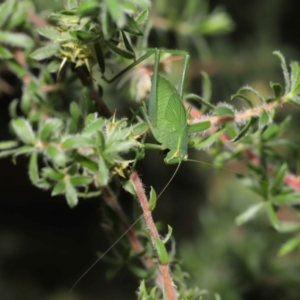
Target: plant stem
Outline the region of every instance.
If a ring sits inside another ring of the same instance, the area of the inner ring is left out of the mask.
[[[153,246],[155,247],[155,241],[160,238],[152,216],[151,210],[149,208],[148,200],[145,194],[141,181],[136,172],[133,172],[130,177],[131,180],[135,188],[136,194],[142,208],[144,220],[145,220],[148,231],[150,235]],[[165,295],[167,300],[173,300],[177,299],[176,293],[171,277],[168,266],[167,264],[160,264],[160,270],[162,274],[163,278]]]

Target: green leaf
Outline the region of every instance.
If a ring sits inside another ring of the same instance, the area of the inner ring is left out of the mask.
[[[130,42],[126,36],[127,35],[123,32],[125,31],[121,31],[122,36],[126,50],[131,53],[132,53],[132,54],[134,57],[135,59],[135,53],[132,47]]]
[[[47,120],[46,121],[40,128],[39,136],[42,141],[48,141],[50,138],[52,134],[57,135],[58,131],[59,133],[62,127],[63,127],[63,123],[61,119],[53,118]]]
[[[155,244],[159,260],[162,265],[167,265],[169,262],[169,258],[168,253],[166,249],[165,244],[159,238],[155,240]]]
[[[94,140],[91,139],[86,137],[80,136],[73,136],[69,138],[68,138],[61,144],[61,148],[64,149],[68,149],[84,147],[93,147],[95,144]]]
[[[131,194],[135,196],[136,196],[136,194],[134,185],[131,180],[126,180],[122,185],[125,190]]]
[[[150,211],[153,211],[155,209],[157,198],[156,192],[152,186],[149,188],[151,188],[150,192],[149,207]]]
[[[30,124],[26,119],[22,118],[12,119],[11,123],[14,130],[14,131],[20,140],[24,142],[26,144],[34,144],[35,140],[35,135]]]
[[[99,6],[99,3],[97,1],[93,1],[89,0],[90,1],[83,2],[77,9],[77,14],[81,15],[82,16],[89,16],[96,12],[94,11],[97,10]]]
[[[134,139],[135,139],[146,133],[148,129],[148,126],[146,122],[139,122],[141,123],[134,124],[132,127],[132,133],[134,137]]]
[[[77,103],[73,101],[73,102],[70,103],[70,114],[72,118],[73,123],[77,126],[78,126],[79,121],[81,118],[81,111]]]
[[[209,121],[204,121],[202,122],[196,123],[189,125],[188,126],[188,134],[198,133],[206,130],[210,128],[211,126],[211,122]]]
[[[66,6],[67,10],[72,10],[78,7],[78,0],[65,0],[64,2]]]
[[[99,181],[100,186],[107,186],[109,179],[109,170],[105,162],[103,155],[100,152],[99,155],[99,159],[98,163],[99,167],[98,169],[99,173],[98,183]]]
[[[247,210],[242,213],[235,218],[235,224],[239,226],[247,222],[256,217],[259,212],[264,208],[265,208],[265,203],[261,202],[256,204],[255,204],[247,208]]]
[[[288,169],[287,165],[288,164],[284,163],[280,165],[279,165],[276,171],[275,172],[275,178],[272,187],[272,191],[276,191],[281,185],[283,181],[285,175]]]
[[[281,65],[283,72],[285,84],[285,94],[289,93],[291,85],[290,78],[288,70],[284,56],[278,51],[274,51],[273,54],[277,56],[280,60],[281,61]]]
[[[191,138],[192,143],[194,140],[194,144],[192,146],[196,149],[201,149],[206,148],[210,146],[216,141],[217,141],[220,136],[223,132],[223,130],[220,130],[215,132],[206,138],[199,141],[199,139],[195,139]]]
[[[30,57],[36,60],[42,60],[50,57],[58,53],[60,47],[59,44],[51,44],[53,45],[48,45],[37,49],[33,52],[30,55]]]
[[[55,163],[59,165],[64,165],[66,162],[66,158],[64,152],[63,152],[58,149],[53,145],[52,146],[51,144],[46,147],[46,152],[53,161]]]
[[[289,253],[294,250],[298,245],[299,247],[300,241],[300,235],[296,236],[291,238],[280,247],[278,254],[279,256],[283,256]]]
[[[32,183],[34,184],[38,182],[39,180],[38,162],[37,159],[38,157],[37,152],[35,152],[31,154],[29,165],[29,177]]]
[[[122,49],[118,47],[113,43],[109,41],[107,43],[110,49],[114,51],[114,52],[122,57],[129,59],[135,59],[135,57],[134,53],[128,51],[124,49]]]
[[[140,13],[139,12],[139,16],[138,14],[135,19],[136,23],[140,24],[144,22],[148,17],[148,10],[146,9],[144,10]]]
[[[277,228],[279,227],[279,221],[275,211],[272,203],[270,202],[265,202],[265,204],[267,211],[269,219],[274,228],[278,229]]]
[[[75,186],[85,186],[90,184],[93,180],[93,178],[89,176],[78,175],[76,176],[70,177],[70,183]]]
[[[299,194],[293,193],[291,194],[285,194],[287,195],[282,194],[275,196],[274,195],[271,199],[271,202],[275,204],[284,204],[291,205],[298,204],[300,203],[300,199]]]
[[[282,95],[282,86],[278,83],[270,82],[270,86],[273,90],[275,95],[275,99],[280,99]]]
[[[65,194],[67,201],[68,205],[72,208],[76,206],[78,203],[78,199],[76,190],[70,182],[67,182],[65,188]]]
[[[165,238],[164,239],[164,243],[167,243],[170,239],[172,235],[173,231],[173,229],[169,224],[168,227],[168,232]]]
[[[211,83],[210,79],[208,75],[205,71],[201,71],[201,75],[203,80],[202,87],[202,98],[203,98],[205,102],[210,103],[211,99],[211,95],[212,91]]]
[[[268,141],[276,136],[282,132],[279,127],[278,125],[273,123],[269,126],[268,127],[263,133],[262,136],[263,140]]]
[[[253,117],[251,117],[247,124],[243,127],[239,134],[232,140],[233,143],[239,141],[240,139],[244,137],[257,121],[257,119]]]
[[[253,88],[249,86],[245,86],[240,89],[239,89],[237,93],[239,94],[243,92],[248,92],[252,93],[260,100],[261,100],[262,103],[265,103],[266,101],[266,100],[258,91]]]
[[[259,119],[259,128],[262,128],[268,125],[270,121],[270,119],[269,115],[264,109]]]
[[[13,140],[11,141],[4,141],[0,142],[0,150],[3,150],[13,148],[17,146],[18,146],[18,142]]]
[[[102,49],[101,50],[101,46],[99,42],[95,42],[94,44],[94,48],[97,60],[101,73],[104,74],[105,72],[105,61]]]
[[[298,63],[297,62],[293,62],[292,64],[291,62],[291,91],[294,96],[296,96],[300,91],[300,68]]]
[[[101,19],[103,34],[104,34],[105,40],[109,40],[113,35],[114,31],[114,25],[111,16],[107,10],[103,9],[102,13],[101,14]],[[105,6],[104,8],[106,8]]]
[[[4,48],[0,46],[0,59],[4,60],[13,58],[13,56],[11,52]]]
[[[101,118],[102,119],[97,119],[91,122],[83,129],[82,134],[82,135],[91,136],[97,133],[97,132],[102,130],[103,125],[105,124],[105,120]]]
[[[36,29],[39,34],[51,40],[55,40],[59,38],[60,36],[60,32],[53,27],[41,27],[43,28],[38,28]]]
[[[63,181],[59,181],[54,187],[51,194],[53,196],[60,195],[58,194],[63,194],[65,190],[66,186],[66,185],[65,181],[61,180]]]
[[[226,117],[226,116],[234,118],[235,117],[235,113],[234,113],[233,109],[226,106],[218,106],[214,109],[213,114],[219,116]]]
[[[55,181],[59,181],[63,179],[65,175],[62,173],[50,167],[46,167],[42,169],[42,176],[50,179]]]
[[[250,108],[253,108],[253,105],[251,100],[246,96],[238,92],[238,93],[231,96],[231,100],[233,100],[237,98],[240,98],[246,101]]]
[[[83,167],[93,172],[96,172],[98,169],[98,164],[94,161],[85,156],[81,155],[77,153],[75,156],[75,160]]]
[[[9,19],[11,16],[16,10],[18,1],[14,0],[9,0],[11,1],[6,1],[0,5],[0,28],[5,28],[5,24]]]
[[[124,13],[122,11],[121,7],[118,2],[118,0],[110,0],[106,2],[108,10],[112,18],[116,23],[119,28],[121,28],[125,25],[125,21],[126,21]]]
[[[279,232],[284,233],[291,233],[296,231],[299,232],[300,228],[300,223],[298,222],[279,222],[278,226],[274,228]]]
[[[147,277],[148,273],[148,270],[143,269],[145,268],[138,267],[130,263],[128,264],[127,265],[128,269],[136,276],[139,278],[143,278]]]
[[[1,43],[2,43],[15,47],[26,49],[32,48],[34,44],[34,43],[31,37],[27,36],[26,34],[20,33],[8,32],[0,31],[0,39]]]

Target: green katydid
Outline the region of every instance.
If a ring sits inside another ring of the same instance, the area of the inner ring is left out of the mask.
[[[153,136],[161,145],[144,144],[146,149],[170,149],[165,159],[166,164],[176,164],[187,159],[188,138],[189,134],[199,132],[208,129],[211,125],[209,121],[188,125],[187,120],[188,113],[182,102],[184,81],[189,61],[189,56],[185,51],[170,50],[166,51],[158,49],[151,49],[144,55],[135,62],[126,68],[110,80],[104,79],[110,83],[153,54],[155,55],[155,60],[154,69],[152,77],[152,84],[149,101],[148,111],[149,115],[148,116],[144,108],[141,109],[144,117],[147,122]],[[161,52],[167,52],[173,54],[184,56],[184,62],[182,74],[178,86],[178,90],[167,80],[163,77],[158,75],[160,58]]]

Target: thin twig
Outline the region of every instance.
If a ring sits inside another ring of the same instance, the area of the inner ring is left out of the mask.
[[[155,247],[156,240],[160,239],[158,232],[153,219],[151,211],[149,208],[148,200],[143,188],[141,181],[136,172],[133,172],[130,177],[131,181],[134,185],[137,196],[143,211],[143,216],[147,226],[148,231],[150,235],[153,246]],[[170,275],[169,268],[167,264],[159,264],[161,273],[162,273],[164,284],[164,289],[167,300],[173,300],[177,299],[176,292]]]

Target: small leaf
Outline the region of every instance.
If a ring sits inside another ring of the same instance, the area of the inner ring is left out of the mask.
[[[282,88],[280,84],[272,82],[270,82],[270,86],[273,90],[275,95],[275,99],[280,99],[282,95]]]
[[[76,206],[78,203],[77,193],[76,190],[70,182],[67,182],[65,188],[65,194],[67,201],[68,205],[72,208]]]
[[[80,136],[73,136],[71,137],[66,139],[61,145],[62,149],[67,149],[85,147],[92,147],[96,144],[95,143],[92,139],[86,137]]]
[[[268,125],[270,121],[270,119],[269,115],[264,109],[259,119],[259,128],[262,128]]]
[[[52,180],[59,181],[63,179],[65,175],[62,173],[50,167],[46,167],[42,169],[42,176],[48,178]]]
[[[99,42],[95,42],[94,44],[94,48],[98,64],[102,74],[106,73],[105,72],[105,61],[102,49],[101,50],[101,46]]]
[[[122,49],[118,47],[113,43],[109,41],[107,43],[110,49],[114,51],[114,52],[122,57],[129,59],[135,59],[135,57],[134,53],[128,51],[124,49]]]
[[[214,109],[213,114],[219,116],[226,117],[226,116],[234,118],[235,117],[235,113],[234,113],[233,109],[226,106],[218,106]]]
[[[51,44],[53,45],[48,45],[37,49],[33,52],[30,55],[30,57],[36,60],[42,60],[50,57],[58,53],[59,49],[60,48],[58,44]]]
[[[188,134],[198,133],[206,130],[210,128],[211,126],[211,122],[209,121],[204,121],[202,122],[196,123],[189,125],[188,126]]]
[[[72,118],[73,123],[77,125],[78,125],[78,123],[81,117],[81,112],[79,107],[77,103],[73,101],[73,102],[70,103],[70,114]]]
[[[16,141],[3,141],[1,142],[0,143],[0,150],[3,150],[13,148],[17,146],[18,146],[18,142]]]
[[[51,136],[53,134],[57,135],[57,132],[59,132],[63,125],[62,120],[60,119],[54,118],[50,118],[52,119],[49,119],[42,125],[40,129],[39,136],[42,141],[47,141]]]
[[[295,194],[297,193],[293,194],[288,194],[286,195],[282,194],[275,196],[274,195],[271,199],[271,202],[275,204],[285,204],[289,205],[298,204],[300,203],[300,199],[299,194]]]
[[[14,47],[24,48],[22,49],[28,49],[33,47],[34,43],[31,37],[27,36],[26,34],[20,33],[8,32],[0,31],[0,42]]]
[[[121,7],[118,2],[118,0],[110,0],[106,2],[108,10],[112,18],[116,23],[119,28],[122,28],[125,24],[125,16],[121,9]]]
[[[244,126],[240,132],[232,141],[233,143],[238,141],[245,136],[248,132],[253,126],[257,121],[257,119],[253,117],[252,116],[248,123]]]
[[[299,247],[300,241],[300,237],[299,235],[291,238],[282,245],[279,250],[278,254],[279,256],[283,256],[289,253],[294,250],[298,245]]]
[[[31,154],[29,165],[29,177],[32,183],[34,184],[38,182],[39,180],[38,164],[37,160],[38,156],[37,157],[37,152],[35,152]]]
[[[66,158],[64,153],[56,148],[55,146],[50,144],[46,147],[46,151],[49,156],[53,161],[55,163],[59,165],[64,165],[66,161]]]
[[[81,15],[82,16],[89,16],[96,12],[94,11],[97,10],[99,6],[99,3],[97,1],[93,1],[89,0],[90,1],[83,2],[77,9],[77,14]]]
[[[246,96],[238,92],[238,93],[231,96],[231,100],[233,100],[237,98],[240,98],[246,101],[250,108],[253,108],[253,105],[251,100]]]
[[[276,124],[272,124],[263,132],[262,136],[263,140],[268,141],[276,136],[281,133],[281,131],[278,125]]]
[[[64,2],[66,6],[67,10],[72,10],[78,7],[78,0],[64,0]]]
[[[13,58],[13,57],[12,53],[5,48],[4,48],[0,46],[0,59],[4,60],[8,59]]]
[[[265,204],[267,211],[269,219],[274,228],[278,229],[277,228],[279,227],[279,221],[275,211],[272,203],[270,202],[265,202]]]
[[[196,149],[201,149],[206,148],[210,146],[216,141],[217,141],[221,134],[222,134],[223,130],[220,130],[215,132],[206,138],[199,141],[195,139],[191,139],[191,141],[195,140],[196,141],[194,145],[191,145]]]
[[[203,80],[202,87],[202,98],[203,98],[205,102],[210,103],[211,99],[211,91],[212,93],[211,83],[210,79],[208,75],[205,71],[201,71],[201,75]]]
[[[274,51],[273,54],[277,56],[280,60],[281,61],[281,65],[283,72],[285,84],[285,94],[289,93],[290,91],[291,81],[290,83],[290,78],[288,70],[284,56],[278,51]]]
[[[146,9],[144,10],[137,16],[136,17],[135,19],[136,23],[140,24],[144,22],[148,17],[148,10]]]
[[[35,137],[34,133],[30,124],[26,119],[22,118],[16,118],[18,119],[13,119],[11,122],[13,128],[16,134],[20,140],[27,144],[33,144],[35,141]]]
[[[169,224],[168,227],[168,232],[166,236],[163,241],[165,243],[167,243],[170,239],[172,235],[173,231],[173,229]]]
[[[280,165],[279,165],[276,171],[275,172],[275,176],[274,182],[272,187],[272,191],[274,191],[280,187],[283,181],[285,175],[288,169],[287,165],[288,164],[284,163]]]
[[[85,156],[81,155],[77,153],[75,156],[75,160],[83,167],[93,172],[96,172],[98,169],[98,164],[94,161]]]
[[[155,240],[155,244],[159,260],[162,265],[167,265],[169,262],[169,258],[168,253],[166,249],[165,245],[159,238]]]
[[[38,28],[36,29],[39,34],[51,40],[55,40],[59,38],[60,36],[60,35],[59,31],[54,28],[49,26],[50,27],[46,27]]]
[[[101,18],[102,28],[105,39],[105,40],[109,40],[113,35],[114,31],[114,27],[115,27],[112,20],[111,16],[107,10],[103,9],[102,13],[101,14]],[[106,8],[106,7],[107,6],[103,7]]]
[[[132,47],[130,42],[126,36],[126,35],[122,30],[121,32],[122,36],[126,50],[131,53],[132,53],[132,54],[134,57],[135,59],[135,53]]]
[[[70,183],[75,186],[85,186],[90,184],[93,180],[94,179],[88,176],[78,175],[76,176],[70,177]]]
[[[235,224],[239,226],[249,221],[255,217],[257,216],[258,212],[264,208],[265,208],[265,204],[262,202],[251,206],[245,211],[241,214],[235,218]]]
[[[101,131],[103,126],[105,122],[105,120],[101,118],[102,119],[96,119],[95,121],[89,122],[89,124],[83,129],[82,134],[82,135],[91,136],[95,134],[99,131]]]
[[[54,196],[61,194],[63,194],[65,190],[66,186],[66,183],[62,180],[63,181],[59,181],[54,187],[52,191],[51,195]]]
[[[98,163],[99,167],[98,169],[99,173],[99,177],[98,181],[100,184],[100,186],[107,186],[109,179],[109,170],[105,162],[103,155],[100,152],[99,154],[99,159]]]
[[[126,180],[122,185],[125,190],[131,194],[135,196],[136,196],[136,194],[134,185],[131,180]]]
[[[143,278],[147,277],[149,271],[144,269],[140,267],[138,267],[130,263],[128,264],[127,265],[128,269],[136,276],[139,278]]]
[[[150,196],[149,203],[149,207],[150,211],[153,211],[154,210],[156,205],[157,197],[156,193],[153,187],[151,185],[150,189],[151,187]]]

